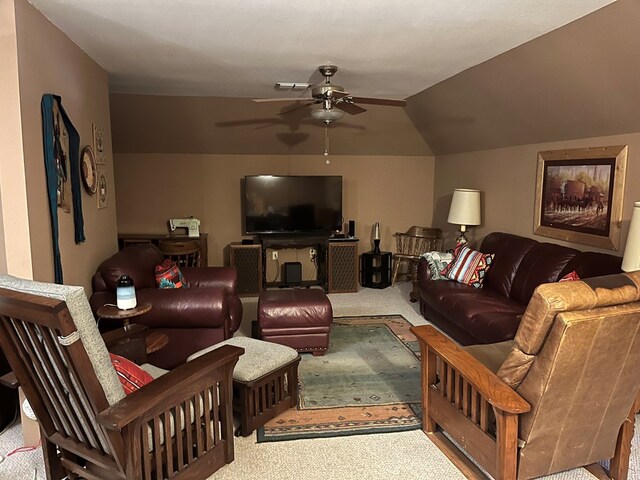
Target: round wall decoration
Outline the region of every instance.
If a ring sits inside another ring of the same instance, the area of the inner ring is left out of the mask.
[[[82,150],[80,158],[81,175],[86,191],[91,195],[95,194],[97,189],[97,180],[96,163],[93,151],[91,146],[87,145]]]

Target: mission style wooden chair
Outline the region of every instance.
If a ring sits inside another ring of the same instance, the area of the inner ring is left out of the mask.
[[[584,466],[598,478],[626,479],[636,411],[640,406],[637,397],[640,387],[640,271],[570,282],[542,285],[537,288],[524,314],[514,341],[462,348],[430,325],[411,328],[420,342],[422,357],[423,429],[436,445],[470,478],[482,478],[484,474],[440,430],[445,432],[490,475],[497,479],[526,479]],[[608,473],[596,462],[610,459]]]
[[[82,287],[63,286],[23,280],[8,276],[0,276],[0,344],[40,424],[48,480],[84,478],[91,480],[121,480],[200,479],[205,478],[234,459],[232,411],[232,371],[243,349],[224,346],[162,375],[140,389],[126,396],[97,327]]]

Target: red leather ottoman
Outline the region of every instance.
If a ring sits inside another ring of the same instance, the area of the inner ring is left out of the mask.
[[[291,289],[289,290],[272,290],[264,291],[260,294],[258,302],[258,335],[263,340],[286,345],[295,349],[299,352],[310,352],[317,356],[324,355],[329,345],[329,335],[333,316],[331,304],[323,291],[319,289]]]

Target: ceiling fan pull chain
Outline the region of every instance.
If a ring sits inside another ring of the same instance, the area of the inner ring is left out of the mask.
[[[328,166],[331,163],[329,157],[329,137],[328,128],[329,122],[325,122],[325,128],[324,126],[325,134],[325,146],[324,155],[326,159],[325,162]]]

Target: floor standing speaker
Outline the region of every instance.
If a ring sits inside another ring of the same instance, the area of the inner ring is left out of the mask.
[[[239,296],[258,296],[262,290],[262,250],[260,244],[249,245],[236,243],[230,244],[230,265],[236,268],[237,272],[238,280],[237,288]]]
[[[357,292],[358,288],[358,240],[348,241],[340,240],[342,241],[330,241],[328,248],[328,293],[350,293]]]

